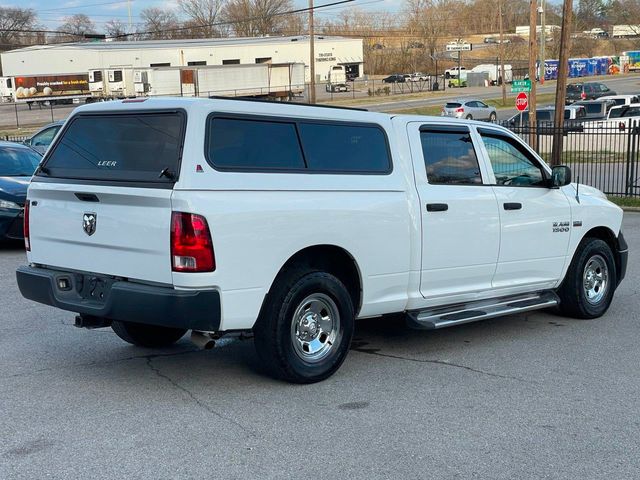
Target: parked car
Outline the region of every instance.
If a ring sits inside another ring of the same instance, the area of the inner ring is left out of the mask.
[[[464,79],[466,74],[467,70],[464,66],[458,67],[457,66],[445,70],[444,74],[446,79],[453,78],[457,78],[461,76],[463,77]]]
[[[477,99],[461,99],[447,102],[441,110],[441,116],[445,116],[449,117],[481,120],[485,120],[495,122],[497,118],[496,108],[489,106],[482,101]]]
[[[48,151],[29,187],[25,213],[27,260],[17,271],[17,284],[24,297],[77,314],[77,327],[111,327],[122,340],[149,348],[167,347],[191,330],[194,343],[207,347],[224,335],[252,334],[261,364],[279,378],[298,383],[318,382],[334,374],[348,355],[357,319],[402,314],[415,328],[432,329],[551,307],[572,318],[595,318],[605,314],[626,271],[628,248],[621,230],[623,212],[594,187],[571,184],[571,169],[559,165],[552,169],[518,136],[499,125],[455,119],[399,115],[295,104],[192,98],[150,98],[143,102],[113,101],[76,108]]]
[[[609,110],[616,105],[614,100],[597,99],[599,100],[592,100],[578,101],[573,104],[576,105],[581,105],[585,108],[586,112],[586,119],[591,120],[595,120],[606,119],[608,114]]]
[[[597,82],[587,82],[583,83],[567,84],[566,93],[566,103],[568,104],[583,100],[594,100],[600,98],[600,97],[616,95],[616,93],[607,87],[605,84]]]
[[[421,49],[425,47],[424,43],[418,42],[411,42],[409,43],[408,44],[408,49]]]
[[[421,82],[429,80],[429,76],[420,72],[414,72],[409,76],[408,80],[412,82]]]
[[[11,142],[0,142],[0,240],[23,238],[23,213],[27,190],[30,180],[41,159],[39,153],[24,145]]]
[[[584,131],[582,123],[586,114],[584,106],[576,106],[572,105],[564,108],[563,133]],[[556,130],[555,125],[555,107],[541,107],[536,110],[536,127],[535,132],[542,135],[552,135]],[[530,111],[526,111],[514,115],[505,122],[505,126],[517,131],[519,133],[530,133],[529,116]]]
[[[329,92],[337,93],[342,92],[348,92],[349,88],[347,84],[345,83],[339,83],[335,84],[326,84],[326,91]]]
[[[632,126],[640,127],[640,103],[618,106],[611,108],[606,119],[604,120],[589,122],[589,125],[585,124],[585,128],[596,129],[608,128],[613,129],[617,129],[623,131]]]
[[[614,101],[616,106],[629,105],[635,103],[640,103],[640,95],[625,94],[623,95],[615,95],[600,97],[600,100],[610,100]]]
[[[483,42],[486,44],[496,44],[498,43],[498,39],[495,37],[484,37],[484,38]]]
[[[29,146],[43,156],[49,146],[64,123],[64,121],[58,121],[46,125],[22,143]]]
[[[405,76],[401,74],[394,74],[387,77],[383,78],[382,82],[387,83],[404,83],[405,81]]]
[[[452,78],[448,80],[448,84],[449,88],[460,88],[467,87],[467,83],[466,79]]]

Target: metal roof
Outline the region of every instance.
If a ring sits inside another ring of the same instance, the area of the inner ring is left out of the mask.
[[[292,36],[248,37],[234,37],[199,39],[157,40],[89,42],[60,44],[38,45],[12,50],[4,53],[10,53],[25,52],[50,48],[61,49],[104,50],[117,50],[149,48],[175,48],[204,47],[215,47],[270,44],[288,44],[294,42],[308,42],[308,35]],[[336,36],[321,36],[315,35],[316,42],[329,41],[338,41],[363,40]]]

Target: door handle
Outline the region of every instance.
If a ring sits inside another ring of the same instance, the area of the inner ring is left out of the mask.
[[[442,203],[431,203],[426,205],[426,208],[428,212],[438,212],[447,211],[448,209],[448,204]]]
[[[508,202],[504,203],[504,209],[507,210],[518,210],[522,209],[522,204],[517,202]]]

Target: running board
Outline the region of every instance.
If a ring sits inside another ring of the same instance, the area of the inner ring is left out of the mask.
[[[559,299],[555,292],[550,291],[538,292],[538,293],[504,297],[442,307],[436,307],[419,311],[408,312],[407,323],[411,328],[432,330],[507,315],[552,307],[559,304]]]

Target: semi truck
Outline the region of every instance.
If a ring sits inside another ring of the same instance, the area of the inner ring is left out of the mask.
[[[36,101],[41,102],[47,101],[59,103],[70,103],[78,99],[85,99],[91,97],[89,89],[89,77],[87,73],[66,74],[0,77],[0,96],[3,102],[8,102],[12,101],[28,103]]]
[[[89,71],[89,88],[94,99],[117,99],[150,96],[194,96],[198,97],[221,96],[266,97],[287,97],[302,94],[305,86],[303,63],[283,63],[281,64],[259,64],[189,67],[166,67],[138,68],[122,67],[102,70],[98,69]]]

